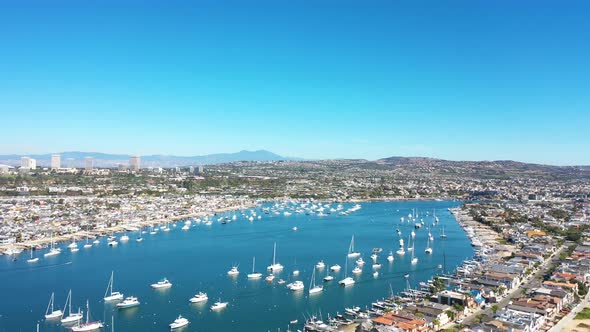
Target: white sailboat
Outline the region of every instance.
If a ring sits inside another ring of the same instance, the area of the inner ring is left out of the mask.
[[[34,263],[39,261],[39,258],[37,257],[33,257],[33,249],[31,245],[30,254],[30,259],[27,260],[28,263]]]
[[[273,255],[273,260],[272,265],[268,266],[267,269],[272,272],[277,272],[283,270],[284,267],[279,263],[276,262],[276,242],[274,242]]]
[[[262,277],[262,273],[256,272],[255,271],[255,257],[253,257],[252,271],[253,272],[247,275],[248,279],[258,279]]]
[[[414,242],[412,245],[412,251],[411,264],[414,265],[418,263],[418,258],[414,256]]]
[[[404,243],[403,239],[400,239],[399,242],[399,249],[395,252],[399,255],[405,255],[404,244]]]
[[[78,321],[78,325],[73,327],[72,326],[72,331],[75,332],[81,332],[94,331],[99,329],[103,327],[103,326],[102,322],[98,321],[89,322],[90,317],[89,304],[88,299],[87,302],[86,323],[82,324]]]
[[[112,271],[107,288],[105,292],[104,299],[105,302],[122,300],[123,298],[123,294],[119,292],[113,292],[114,276],[114,271]]]
[[[61,253],[61,249],[57,248],[54,248],[53,236],[53,232],[51,235],[50,249],[49,252],[45,253],[44,255],[45,257],[58,255],[59,254]]]
[[[425,250],[425,253],[428,254],[432,254],[433,251],[430,245],[430,238],[428,238],[427,241],[427,246]]]
[[[348,257],[352,258],[360,256],[360,252],[356,252],[354,249],[354,235],[353,235],[349,246]]]
[[[92,244],[89,243],[89,236],[88,229],[87,227],[86,236],[86,242],[84,246],[83,247],[87,249],[93,246],[92,245]]]
[[[45,319],[49,320],[54,319],[61,318],[63,314],[62,310],[54,310],[54,301],[55,303],[54,297],[54,293],[52,292],[49,303],[48,304],[45,315]]]
[[[394,261],[394,257],[393,252],[390,252],[387,258],[388,262],[390,262],[390,263]]]
[[[314,267],[311,280],[310,285],[309,293],[310,295],[319,293],[323,291],[323,286],[319,285],[316,285],[315,279],[316,281],[315,271],[316,271],[315,267]]]
[[[79,322],[83,317],[83,315],[79,309],[77,313],[73,313],[71,309],[72,303],[72,291],[70,290],[67,298],[66,303],[64,306],[64,312],[61,319],[61,323],[64,324]],[[68,314],[68,315],[64,317],[66,308],[67,308]]]
[[[447,236],[444,231],[444,225],[442,228],[442,234],[440,234],[441,239],[442,238],[446,238]]]
[[[345,278],[339,281],[339,284],[343,286],[347,286],[352,285],[356,282],[355,281],[352,277],[347,277],[347,273],[348,257],[347,258],[345,264]]]

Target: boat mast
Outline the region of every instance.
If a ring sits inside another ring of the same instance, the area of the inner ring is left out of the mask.
[[[276,242],[274,242],[273,257],[273,265],[277,264],[276,263]]]
[[[53,312],[53,307],[54,309],[53,305],[54,299],[54,292],[52,292],[48,306],[46,310],[46,315],[48,315],[49,311],[50,307],[51,308],[51,312]]]

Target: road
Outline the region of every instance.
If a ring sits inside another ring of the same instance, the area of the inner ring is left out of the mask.
[[[521,296],[521,290],[526,288],[529,289],[537,287],[541,284],[538,278],[543,276],[548,271],[551,266],[558,263],[560,254],[567,248],[563,244],[550,258],[543,262],[538,270],[527,278],[521,285],[514,289],[504,298],[499,302],[495,304],[500,308],[506,307],[510,301]],[[481,313],[488,316],[493,316],[492,308],[480,309],[470,314],[463,320],[462,324],[467,326],[473,323]]]

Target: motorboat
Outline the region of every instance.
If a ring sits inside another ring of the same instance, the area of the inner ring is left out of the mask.
[[[151,284],[151,287],[155,289],[159,289],[168,288],[172,286],[172,282],[171,284],[168,279],[165,278],[153,284]]]
[[[197,294],[188,301],[191,303],[199,303],[206,302],[208,299],[208,297],[206,293],[200,292]]]
[[[122,309],[130,308],[135,307],[140,305],[140,302],[139,302],[137,297],[130,296],[126,298],[125,299],[125,300],[117,304],[117,308]]]
[[[304,285],[303,282],[299,281],[295,281],[293,282],[288,284],[287,287],[288,288],[292,291],[299,291],[304,289]]]
[[[180,328],[188,325],[190,322],[185,318],[180,315],[179,315],[177,319],[176,319],[170,324],[169,325],[171,329],[172,330]]]
[[[230,276],[235,276],[239,274],[238,266],[234,266],[226,273]]]
[[[225,309],[228,305],[228,302],[224,302],[218,301],[219,302],[215,302],[214,305],[211,306],[211,310],[213,311]]]

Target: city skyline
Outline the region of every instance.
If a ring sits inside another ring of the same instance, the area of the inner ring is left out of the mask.
[[[590,99],[584,88],[590,84],[588,35],[590,24],[584,15],[590,5],[576,1],[554,8],[553,2],[487,4],[460,0],[453,6],[431,4],[426,11],[420,5],[378,1],[368,5],[361,3],[259,1],[243,4],[164,2],[134,6],[114,2],[86,3],[67,1],[49,5],[37,0],[33,9],[17,1],[0,3],[0,37],[6,41],[0,64],[4,79],[0,81],[0,106],[3,122],[21,125],[4,127],[0,134],[0,154],[32,154],[63,151],[93,151],[144,155],[157,154],[185,156],[264,149],[286,156],[314,159],[361,158],[371,160],[393,156],[420,156],[452,160],[510,160],[557,165],[590,165],[590,140],[585,133],[590,119],[587,109]]]

